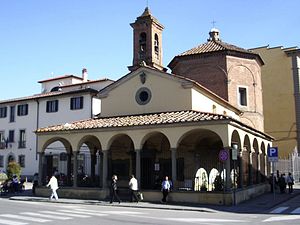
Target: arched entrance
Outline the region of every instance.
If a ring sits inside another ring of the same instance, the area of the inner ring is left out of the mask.
[[[217,176],[210,176],[210,179],[207,179],[211,171],[217,170],[220,175],[223,170],[223,166],[218,157],[219,151],[223,148],[223,144],[221,138],[214,132],[210,130],[202,129],[198,129],[189,132],[182,137],[178,145],[177,154],[177,180],[179,188],[183,188],[189,190],[201,190],[201,187],[195,187],[200,184],[201,184],[203,190],[205,185],[206,189],[212,190],[213,188],[214,178]],[[202,167],[202,173],[197,175],[197,171]]]
[[[164,177],[167,176],[169,177],[169,180],[172,180],[172,170],[171,157],[170,144],[167,138],[164,134],[156,132],[157,133],[152,133],[148,135],[146,139],[142,148],[141,155],[141,187],[144,189],[161,189],[161,183]]]
[[[112,140],[108,153],[108,177],[109,183],[111,178],[114,174],[118,176],[118,186],[121,187],[128,188],[128,184],[129,178],[131,174],[135,174],[136,168],[136,159],[133,142],[129,136],[125,134],[120,134],[112,138]]]

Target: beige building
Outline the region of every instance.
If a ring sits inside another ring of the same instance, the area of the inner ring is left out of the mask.
[[[295,150],[299,152],[300,137],[299,133],[300,121],[300,101],[299,97],[300,91],[299,80],[300,50],[296,47],[289,48],[277,47],[271,48],[267,46],[251,49],[261,56],[265,63],[262,69],[263,104],[264,106],[265,132],[271,135],[275,138],[272,146],[278,146],[279,152],[279,156],[282,158],[287,158],[289,154],[293,153]]]
[[[216,30],[210,31],[210,39],[203,46],[211,45],[216,47],[207,52],[198,51],[190,54],[187,58],[178,56],[174,58],[170,64],[173,72],[175,67],[183,69],[187,65],[190,69],[194,64],[198,69],[203,64],[212,70],[201,73],[212,78],[211,83],[216,82],[226,96],[223,96],[210,86],[206,86],[197,79],[186,75],[190,73],[168,74],[162,63],[162,25],[153,17],[147,7],[143,14],[132,24],[134,37],[133,65],[129,67],[130,72],[112,84],[102,89],[97,96],[101,99],[101,114],[97,118],[41,128],[36,131],[38,138],[40,183],[44,183],[49,169],[47,157],[47,147],[56,142],[62,143],[65,151],[59,153],[66,166],[66,180],[61,180],[61,185],[72,186],[76,191],[72,192],[74,197],[80,193],[79,187],[86,186],[102,187],[97,198],[106,198],[110,179],[113,174],[118,174],[120,188],[127,189],[129,174],[135,174],[144,193],[145,200],[160,200],[161,181],[166,174],[172,179],[174,191],[170,195],[170,201],[183,201],[220,204],[233,204],[232,191],[238,189],[237,203],[265,191],[266,187],[265,181],[269,171],[266,153],[268,148],[272,145],[272,137],[264,133],[263,122],[260,67],[263,63],[259,56],[248,51],[225,43],[211,35],[217,35]],[[222,63],[216,65],[216,56]],[[198,59],[193,62],[187,63],[189,59]],[[215,69],[222,72],[214,75]],[[78,157],[82,159],[79,166]],[[84,173],[86,179],[81,179]],[[226,192],[225,198],[222,191]],[[198,191],[209,191],[204,193]]]

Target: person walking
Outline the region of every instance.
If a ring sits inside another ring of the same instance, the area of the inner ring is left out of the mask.
[[[292,193],[293,191],[294,179],[290,172],[289,173],[287,178],[288,190],[289,188],[289,193]]]
[[[32,189],[32,194],[34,195],[37,193],[35,192],[37,185],[38,187],[38,173],[35,173],[33,177],[33,181],[32,184],[33,182]]]
[[[53,198],[53,197],[57,200],[58,200],[58,196],[56,190],[57,192],[58,187],[58,183],[57,179],[53,174],[47,185],[45,186],[49,187],[49,185],[52,191],[51,195],[49,199],[52,200]]]
[[[169,193],[171,186],[170,182],[169,181],[168,176],[165,176],[165,178],[163,182],[162,183],[162,191],[163,197],[161,201],[162,203],[166,203],[167,201],[167,197]]]
[[[136,178],[135,179],[134,175],[131,175],[131,178],[129,182],[130,196],[130,201],[133,202],[133,198],[138,204],[139,201],[138,196],[137,198],[138,186],[138,182]]]
[[[120,205],[121,201],[117,193],[117,188],[118,190],[117,185],[117,175],[113,175],[112,178],[111,184],[111,188],[109,189],[111,189],[110,196],[111,194],[110,199],[110,203],[112,204],[115,198],[118,200],[118,201]]]

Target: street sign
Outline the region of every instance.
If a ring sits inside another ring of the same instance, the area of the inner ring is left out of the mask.
[[[278,147],[269,147],[268,150],[268,161],[271,162],[278,162]]]
[[[223,162],[227,161],[229,157],[229,151],[225,149],[221,149],[223,150],[220,150],[219,155],[219,160]]]

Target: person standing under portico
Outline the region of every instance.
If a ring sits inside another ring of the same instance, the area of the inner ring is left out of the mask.
[[[165,176],[165,178],[163,182],[162,183],[162,189],[163,197],[161,201],[162,203],[166,203],[167,201],[167,197],[169,193],[171,186],[171,185],[169,181],[168,176]]]

